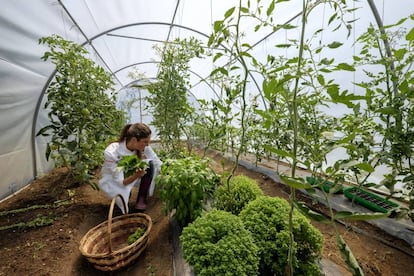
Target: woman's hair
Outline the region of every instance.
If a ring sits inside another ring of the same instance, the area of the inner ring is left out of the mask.
[[[137,139],[138,140],[149,137],[151,134],[151,130],[146,124],[142,123],[136,123],[134,124],[129,124],[125,125],[121,132],[118,142],[122,142],[122,141],[126,140],[127,143],[131,138],[136,137]]]
[[[125,140],[127,143],[131,138],[136,137],[138,141],[144,138],[150,137],[151,133],[151,130],[146,124],[142,123],[136,123],[134,124],[129,124],[125,125],[121,132],[118,142],[121,142]],[[137,149],[136,155],[137,153],[138,158],[141,159],[143,158],[143,153],[138,150]]]

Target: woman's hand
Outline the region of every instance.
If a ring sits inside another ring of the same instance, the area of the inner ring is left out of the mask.
[[[141,169],[137,169],[134,175],[137,177],[135,178],[141,178],[146,174],[146,170]]]
[[[137,169],[135,173],[127,178],[125,179],[124,179],[123,183],[124,185],[128,185],[132,183],[134,181],[139,178],[141,178],[146,174],[146,170],[141,169]]]

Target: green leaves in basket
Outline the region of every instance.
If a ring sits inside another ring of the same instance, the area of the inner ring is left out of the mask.
[[[144,235],[145,231],[145,229],[139,227],[133,234],[128,237],[127,241],[128,245],[130,245],[134,243],[136,241],[141,237]]]
[[[139,159],[136,155],[130,155],[128,156],[123,156],[119,162],[118,163],[117,167],[119,170],[124,172],[124,177],[126,178],[130,176],[135,173],[138,169],[140,169],[144,170],[148,168],[148,163],[144,161]]]

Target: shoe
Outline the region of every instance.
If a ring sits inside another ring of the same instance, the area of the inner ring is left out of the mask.
[[[144,199],[141,199],[136,203],[135,208],[137,211],[145,211],[147,207],[147,206]]]

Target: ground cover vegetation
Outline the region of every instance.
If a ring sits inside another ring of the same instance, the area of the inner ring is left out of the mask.
[[[390,215],[413,218],[414,200],[414,178],[411,163],[412,158],[414,77],[412,73],[414,29],[407,30],[400,28],[404,22],[414,20],[413,15],[389,26],[371,27],[355,41],[360,47],[360,53],[352,57],[353,62],[337,61],[328,54],[340,50],[344,43],[340,41],[317,41],[321,33],[334,32],[344,29],[351,33],[354,6],[343,0],[313,2],[303,0],[300,25],[276,24],[275,15],[281,1],[272,1],[266,7],[260,0],[253,2],[241,2],[227,11],[222,19],[215,22],[206,50],[195,40],[178,40],[173,44],[166,44],[158,51],[163,57],[156,83],[147,86],[151,94],[148,101],[165,155],[162,173],[157,180],[161,198],[183,228],[183,247],[189,262],[201,273],[212,275],[218,271],[210,271],[194,256],[199,248],[187,247],[187,234],[196,235],[208,229],[218,230],[231,241],[239,242],[238,237],[250,245],[251,240],[248,234],[236,237],[233,232],[248,233],[241,229],[246,226],[254,234],[253,241],[258,244],[265,234],[254,230],[253,226],[267,220],[261,212],[265,207],[283,204],[283,218],[271,217],[267,224],[275,223],[272,248],[264,252],[254,250],[255,246],[228,245],[234,250],[248,250],[249,265],[243,268],[236,264],[233,270],[248,274],[256,268],[264,275],[271,273],[293,275],[300,272],[317,274],[316,262],[320,256],[321,235],[310,226],[308,219],[325,222],[334,228],[338,247],[350,271],[355,275],[364,275],[363,271],[342,235],[335,227],[335,220],[365,220],[385,217]],[[55,158],[58,166],[66,166],[82,182],[89,182],[91,173],[101,162],[104,145],[124,123],[124,113],[115,109],[115,95],[107,94],[112,85],[110,76],[101,68],[85,57],[86,52],[82,47],[55,36],[40,39],[52,49],[42,58],[51,60],[57,66],[55,80],[51,82],[45,107],[50,109],[49,116],[51,124],[39,130],[38,134],[51,137],[45,156]],[[360,187],[385,186],[391,194],[403,196],[410,206],[387,213],[355,213],[335,212],[329,205],[330,193],[323,192],[329,208],[329,218],[314,211],[297,198],[297,191],[303,189],[311,191],[315,188],[295,173],[300,166],[308,170],[316,177],[322,176],[336,183],[353,182]],[[233,213],[236,204],[233,183],[241,155],[253,151],[257,161],[269,157],[288,162],[292,168],[290,176],[280,173],[281,180],[289,187],[289,201],[281,203],[278,199],[259,196]],[[200,101],[203,116],[197,116],[194,108],[187,102],[188,64],[192,58],[211,58],[216,65],[209,78],[220,87],[220,95],[212,101]],[[254,47],[247,42],[241,28],[246,20],[257,22],[255,30],[296,30],[300,37],[275,46],[275,49],[294,49],[295,55],[280,57],[270,54],[263,60],[255,56]],[[203,145],[206,154],[209,147],[224,153],[232,153],[235,161],[232,169],[221,174],[219,185],[216,176],[202,160],[191,158],[191,142],[183,154],[183,139]],[[335,73],[352,73],[358,70],[363,71],[369,81],[355,83],[363,92],[355,93],[341,87],[335,80]],[[308,36],[307,23],[315,7],[326,4],[330,12],[327,25]],[[217,185],[226,190],[231,199],[224,205],[230,211],[205,210],[207,197],[212,195]],[[385,175],[383,183],[369,183],[367,179],[379,165],[387,165],[391,172]],[[340,117],[331,117],[321,109],[332,104],[344,105],[351,111]],[[338,148],[346,149],[345,157],[330,164],[326,162],[328,154]],[[251,92],[249,84],[253,73],[261,75],[262,83]],[[234,221],[234,228],[219,223],[223,218]],[[405,184],[405,190],[397,191],[394,187],[399,183]],[[369,71],[371,65],[381,66],[383,70]],[[302,256],[313,256],[309,263],[303,261]],[[278,252],[273,251],[275,243],[280,245]],[[321,53],[326,55],[322,60],[315,57]],[[217,263],[216,269],[221,269],[225,263]],[[333,133],[341,133],[341,138],[334,138]],[[174,189],[178,182],[182,185],[181,189]],[[175,179],[179,174],[183,179]]]

